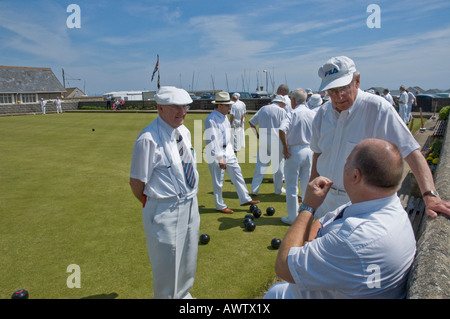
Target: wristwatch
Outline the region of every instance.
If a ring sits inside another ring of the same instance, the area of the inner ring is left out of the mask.
[[[299,212],[303,211],[307,211],[313,214],[314,216],[315,210],[311,207],[302,203],[299,208]]]
[[[439,197],[439,193],[435,190],[429,190],[431,191],[424,192],[422,195],[422,197],[428,196],[429,195],[435,197]]]

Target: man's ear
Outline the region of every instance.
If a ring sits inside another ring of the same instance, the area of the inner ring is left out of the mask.
[[[362,176],[361,171],[357,168],[353,168],[352,173],[352,182],[355,184],[360,184],[358,183],[362,182]]]

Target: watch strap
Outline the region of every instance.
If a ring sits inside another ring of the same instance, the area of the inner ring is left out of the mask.
[[[315,210],[311,207],[302,203],[299,208],[299,212],[302,211],[307,211],[313,214],[314,216]]]

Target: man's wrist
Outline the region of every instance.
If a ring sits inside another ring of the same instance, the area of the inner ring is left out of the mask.
[[[312,207],[304,203],[302,203],[299,208],[299,212],[303,211],[307,211],[311,213],[313,215],[314,215],[316,210]]]

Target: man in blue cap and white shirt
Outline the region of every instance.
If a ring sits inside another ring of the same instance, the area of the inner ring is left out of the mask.
[[[450,214],[450,203],[442,200],[436,190],[431,172],[425,159],[420,150],[420,146],[414,138],[405,124],[391,105],[382,97],[362,91],[359,87],[360,83],[360,75],[353,60],[345,56],[338,56],[330,59],[319,69],[318,73],[322,81],[319,91],[326,91],[331,100],[322,105],[317,113],[313,123],[313,129],[310,147],[314,154],[310,181],[319,176],[325,176],[334,182],[330,191],[316,213],[316,217],[322,217],[326,212],[331,211],[348,202],[349,198],[343,186],[343,169],[346,159],[357,143],[366,138],[377,138],[386,140],[396,145],[414,174],[424,198],[427,214],[432,217],[436,217],[438,213]]]
[[[198,186],[198,176],[195,153],[191,144],[191,135],[189,131],[183,124],[188,107],[192,100],[185,90],[172,87],[161,87],[159,91],[155,96],[159,116],[139,134],[134,145],[130,175],[130,185],[133,193],[143,206],[143,224],[145,232],[149,257],[152,267],[154,298],[163,299],[171,299],[192,298],[189,292],[193,284],[196,270],[197,260],[199,225],[199,214],[197,198]]]

